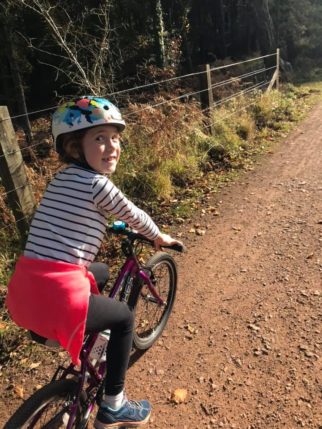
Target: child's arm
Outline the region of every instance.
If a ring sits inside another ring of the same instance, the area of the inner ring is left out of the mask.
[[[97,208],[104,211],[113,214],[116,218],[125,222],[147,238],[154,241],[161,235],[158,227],[147,213],[140,209],[124,196],[120,190],[107,178],[103,176],[96,176],[93,182],[92,187],[93,201]]]
[[[174,239],[168,235],[160,232],[158,227],[147,213],[140,209],[124,196],[120,190],[107,178],[103,176],[99,176],[95,180],[92,187],[94,203],[98,208],[113,214],[119,219],[129,224],[133,228],[135,228],[138,232],[154,242],[156,248],[158,249],[162,246],[170,246],[174,244],[183,244],[179,241]]]

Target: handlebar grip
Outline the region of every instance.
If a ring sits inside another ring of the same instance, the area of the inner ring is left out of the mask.
[[[160,247],[168,248],[172,250],[174,250],[178,252],[183,253],[187,251],[187,248],[182,244],[176,244],[178,243],[174,244],[170,246],[162,246]]]

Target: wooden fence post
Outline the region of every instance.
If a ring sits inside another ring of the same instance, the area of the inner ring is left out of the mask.
[[[280,48],[277,48],[276,55],[276,89],[279,90],[280,72]]]
[[[32,189],[28,182],[21,152],[17,142],[13,126],[6,106],[0,106],[0,175],[2,184],[5,188],[9,206],[12,210],[16,220],[18,229],[22,238],[25,238],[29,224],[29,219],[33,213],[35,206],[35,202]]]
[[[206,123],[207,130],[212,136],[214,133],[212,120],[213,100],[213,93],[212,88],[211,73],[210,66],[211,65],[207,64],[200,67],[200,71],[204,71],[205,72],[200,74],[200,92],[200,98],[202,110],[205,110],[205,114],[207,118]]]
[[[274,85],[276,85],[276,89],[279,90],[280,69],[280,49],[278,48],[276,52],[276,67],[274,73],[268,86],[266,90],[266,92],[270,92],[272,89]]]

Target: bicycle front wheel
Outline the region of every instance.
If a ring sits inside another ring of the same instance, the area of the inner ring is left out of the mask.
[[[51,383],[40,389],[21,405],[11,418],[5,424],[4,429],[39,429],[43,428],[50,429],[55,429],[66,428],[69,418],[70,406],[76,394],[77,384],[74,380],[66,379],[68,380],[59,380]],[[79,407],[75,421],[72,427],[76,429],[86,429],[87,423],[83,422],[82,411]]]
[[[148,287],[140,280],[135,281],[134,286],[129,297],[128,303],[131,308],[135,308],[135,319],[134,344],[135,348],[142,350],[148,349],[159,337],[162,333],[166,325],[172,310],[175,299],[177,286],[177,271],[175,261],[168,253],[162,252],[158,252],[150,258],[145,267],[151,272],[151,281],[155,288],[159,296],[163,299],[164,303],[160,305],[151,293]]]

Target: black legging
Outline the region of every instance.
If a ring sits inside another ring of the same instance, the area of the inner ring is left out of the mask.
[[[111,334],[107,349],[107,373],[105,381],[105,393],[109,395],[116,395],[124,389],[125,375],[128,366],[133,337],[134,316],[126,304],[120,302],[102,295],[98,295],[90,294],[88,313],[86,323],[86,333],[100,332],[107,329],[111,329]],[[102,263],[94,263],[90,265],[89,269],[93,274],[97,283],[99,290],[102,291],[108,278],[108,266]]]

